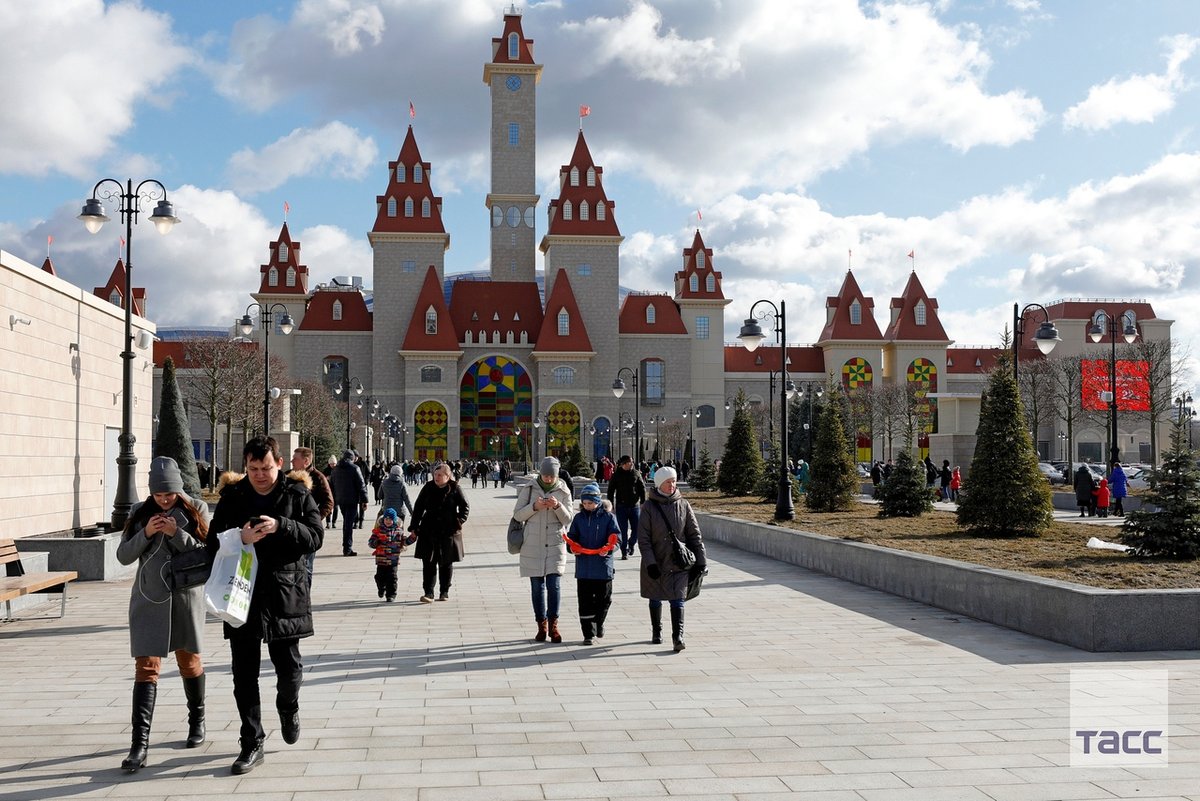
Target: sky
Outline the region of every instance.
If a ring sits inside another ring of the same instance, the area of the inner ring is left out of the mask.
[[[837,0],[544,0],[517,6],[544,72],[538,88],[537,237],[545,233],[545,208],[577,136],[579,104],[591,106],[584,130],[622,234],[622,285],[667,293],[698,225],[729,297],[724,337],[731,341],[754,300],[787,300],[789,342],[811,344],[823,326],[825,297],[836,293],[850,265],[881,325],[914,266],[956,345],[998,345],[1014,304],[1073,298],[1147,299],[1186,348],[1200,338],[1200,288],[1200,19],[1191,0],[1044,2],[1037,0],[950,0],[870,3]],[[38,266],[49,250],[59,275],[86,289],[104,283],[121,251],[117,222],[91,236],[75,218],[100,178],[161,180],[183,222],[165,237],[143,221],[132,234],[135,285],[147,287],[149,317],[162,326],[227,324],[244,312],[289,203],[288,226],[310,271],[310,286],[344,274],[371,278],[369,227],[410,121],[451,236],[446,273],[487,269],[490,96],[481,75],[508,4],[486,0],[239,0],[107,2],[100,0],[7,0],[0,4],[0,104],[8,111],[0,138],[0,247]]]

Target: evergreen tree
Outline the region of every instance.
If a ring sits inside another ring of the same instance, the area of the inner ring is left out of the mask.
[[[804,426],[806,419],[807,408],[805,404],[809,402],[805,396],[811,394],[798,392],[789,402],[788,409],[788,421],[789,439],[788,443],[789,459],[796,462],[804,457],[804,453],[807,448],[807,438]]]
[[[175,366],[172,357],[166,357],[162,377],[158,427],[152,457],[166,456],[176,460],[182,476],[184,492],[193,499],[200,499],[201,490],[191,436],[189,418],[177,383]]]
[[[698,491],[708,491],[716,488],[716,472],[709,448],[705,445],[700,449],[699,464],[689,472],[688,481],[690,487]]]
[[[758,443],[744,390],[739,389],[735,401],[735,412],[730,427],[717,480],[719,490],[728,495],[750,495],[755,492],[763,469]]]
[[[1052,505],[1050,487],[1038,469],[1038,458],[1025,422],[1025,416],[1009,359],[1002,357],[991,375],[982,399],[976,446],[969,472],[964,482],[957,512],[958,524],[976,534],[991,536],[1035,536],[1049,527],[1052,520]]]
[[[779,495],[779,485],[780,453],[778,440],[773,440],[770,447],[768,457],[764,462],[763,470],[758,486],[758,492],[765,501],[775,502]],[[792,476],[790,483],[793,503],[800,501],[801,489],[799,482]]]
[[[1158,556],[1181,559],[1194,559],[1200,555],[1200,474],[1186,442],[1186,428],[1191,419],[1186,417],[1172,425],[1171,447],[1164,455],[1161,467],[1155,470],[1151,489],[1143,495],[1141,508],[1129,512],[1124,522],[1120,540],[1133,549],[1129,552],[1136,557]]]
[[[844,406],[836,401],[822,405],[814,446],[807,493],[804,497],[807,508],[819,512],[829,512],[849,509],[860,483],[852,457],[846,432]]]
[[[878,495],[880,502],[879,517],[916,517],[932,509],[931,494],[926,485],[924,466],[919,462],[914,462],[911,454],[906,449],[898,455],[892,474],[879,488]]]
[[[564,456],[563,465],[568,471],[572,477],[579,477],[594,478],[594,473],[590,465],[583,458],[581,450],[578,441],[575,441]]]

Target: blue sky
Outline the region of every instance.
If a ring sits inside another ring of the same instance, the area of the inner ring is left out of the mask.
[[[1200,250],[1200,20],[1191,1],[1054,3],[1020,0],[858,3],[842,0],[562,0],[519,5],[544,75],[538,91],[538,183],[543,211],[576,136],[578,104],[592,106],[585,130],[623,234],[622,284],[666,292],[702,209],[702,231],[730,298],[725,335],[731,339],[751,303],[762,296],[788,300],[790,340],[810,343],[820,331],[825,297],[837,291],[851,250],[855,274],[884,325],[888,300],[904,286],[915,249],[917,272],[958,344],[996,345],[1015,303],[1087,297],[1148,298],[1186,346],[1200,334],[1200,320],[1187,313],[1200,299],[1194,262]],[[136,282],[148,288],[150,316],[162,325],[226,323],[242,313],[289,201],[289,224],[315,281],[372,271],[366,233],[407,125],[410,99],[418,109],[414,127],[451,235],[447,272],[482,269],[487,263],[488,93],[480,77],[505,4],[475,0],[304,0],[300,2],[15,0],[0,5],[2,49],[0,98],[12,113],[0,131],[0,247],[39,265],[50,234],[59,275],[87,288],[105,281],[119,251],[116,224],[89,236],[74,218],[99,177],[161,179],[185,222],[165,238],[143,225],[134,233]]]

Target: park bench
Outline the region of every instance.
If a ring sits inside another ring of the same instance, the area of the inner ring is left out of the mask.
[[[61,597],[60,617],[65,616],[65,611],[67,596],[67,585],[79,575],[74,571],[26,573],[21,563],[20,555],[13,539],[0,539],[0,563],[5,567],[6,575],[0,578],[0,599],[5,605],[5,619],[11,619],[11,600],[34,593],[59,593]]]

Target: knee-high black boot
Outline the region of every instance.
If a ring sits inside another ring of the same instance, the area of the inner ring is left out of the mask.
[[[675,652],[683,651],[686,647],[683,638],[684,608],[672,606],[670,610],[672,627],[672,638]]]
[[[185,747],[193,748],[202,744],[206,739],[205,716],[205,673],[191,678],[183,677],[183,682],[188,711],[188,721],[189,729]]]
[[[662,610],[661,606],[650,605],[649,609],[652,628],[652,644],[662,644]]]
[[[156,699],[157,684],[153,682],[136,682],[133,687],[132,714],[132,736],[131,749],[126,759],[121,762],[121,769],[132,774],[146,765],[150,732]]]

